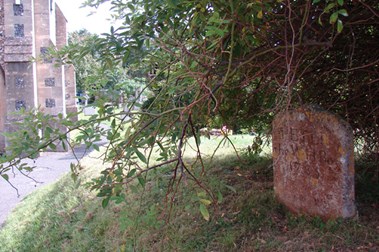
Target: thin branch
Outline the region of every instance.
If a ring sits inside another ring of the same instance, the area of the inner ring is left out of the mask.
[[[200,149],[199,143],[197,138],[195,130],[193,124],[192,119],[190,114],[189,119],[189,121],[191,128],[192,133],[195,140],[195,142],[197,150],[197,158],[200,159],[201,164],[202,168],[202,174],[206,173],[205,172],[205,169],[201,154]]]

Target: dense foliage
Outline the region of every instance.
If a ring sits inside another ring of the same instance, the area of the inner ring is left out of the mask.
[[[170,107],[185,106],[183,112],[187,115],[196,110],[196,123],[204,124],[217,115],[222,118],[223,123],[233,128],[253,125],[257,130],[268,128],[273,112],[306,103],[317,104],[326,109],[337,113],[347,120],[353,127],[357,136],[363,137],[370,150],[377,150],[378,136],[378,64],[379,56],[375,53],[378,49],[379,27],[378,3],[373,1],[316,0],[312,1],[202,1],[144,1],[113,1],[115,15],[124,21],[124,26],[114,30],[99,45],[98,49],[105,64],[119,60],[126,66],[135,63],[150,72],[152,68],[158,73],[157,78],[152,81],[151,88],[164,95],[163,99],[157,95],[155,104],[159,107],[169,95],[177,102]],[[103,1],[86,1],[90,5],[96,5]]]
[[[198,162],[190,166],[183,161],[183,147],[189,136],[199,136],[199,128],[209,125],[224,125],[235,130],[252,127],[256,132],[269,134],[272,117],[279,111],[310,103],[319,105],[342,116],[351,124],[359,141],[367,151],[377,152],[379,140],[378,120],[379,64],[378,44],[379,32],[379,3],[374,0],[332,0],[294,1],[276,0],[260,1],[220,0],[216,1],[202,0],[112,0],[113,17],[123,21],[123,25],[75,50],[63,51],[67,58],[80,59],[87,53],[95,52],[103,69],[111,69],[120,65],[139,77],[144,76],[148,79],[145,88],[151,91],[151,95],[144,103],[139,104],[137,99],[127,103],[131,110],[135,106],[144,108],[127,113],[117,113],[106,105],[106,99],[98,99],[99,114],[88,121],[79,121],[76,125],[69,120],[63,123],[70,130],[79,128],[82,132],[77,139],[86,143],[90,148],[101,135],[106,137],[110,142],[104,157],[110,164],[99,179],[93,181],[93,188],[100,190],[100,196],[106,197],[105,204],[113,196],[120,194],[132,179],[137,178],[144,185],[143,174],[164,164],[175,163],[171,188],[185,177],[196,180],[196,168],[202,171],[200,151]],[[159,165],[150,163],[154,148],[160,149]],[[86,5],[95,6],[108,0],[87,0]],[[110,123],[110,130],[99,126],[107,119]],[[59,139],[66,140],[58,131]],[[197,140],[194,149],[199,148]]]
[[[68,34],[69,35],[68,47],[60,52],[57,52],[57,56],[67,63],[71,63],[75,68],[77,93],[82,104],[87,98],[87,102],[92,102],[97,97],[106,95],[105,99],[110,103],[117,104],[128,97],[135,95],[143,84],[144,82],[144,76],[138,76],[122,66],[115,64],[111,69],[102,67],[100,55],[96,52],[96,47],[92,46],[98,41],[98,35],[89,33],[87,30],[82,30]]]

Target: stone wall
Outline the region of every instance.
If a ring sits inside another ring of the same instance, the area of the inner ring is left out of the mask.
[[[10,124],[12,120],[16,119],[13,113],[22,109],[23,108],[28,110],[34,108],[34,92],[33,69],[33,65],[28,62],[7,62],[6,67],[6,90],[7,116],[7,120]]]
[[[51,115],[66,114],[66,108],[70,107],[71,111],[76,111],[75,96],[75,73],[72,66],[56,66],[54,61],[45,57],[49,47],[63,47],[67,41],[66,19],[53,0],[21,0],[21,4],[15,4],[15,1],[8,1],[0,0],[0,122],[0,132],[16,130],[12,127],[14,121],[19,121],[23,119],[15,116],[13,112],[23,109],[39,108],[44,112]],[[0,136],[0,153],[6,144],[4,137]],[[37,59],[32,62],[32,58]]]
[[[4,0],[0,0],[0,132],[4,132],[5,128],[6,107],[5,92],[6,94],[5,82],[4,61],[4,37],[5,39],[4,32]],[[0,136],[0,150],[3,150],[5,147],[5,137],[1,135]]]
[[[39,0],[35,2],[35,11],[34,15],[35,19],[35,28],[36,26],[35,37],[36,53],[37,57],[41,59],[37,63],[37,70],[38,102],[40,107],[43,112],[53,115],[57,115],[65,112],[63,88],[62,77],[62,67],[55,66],[54,60],[45,58],[46,51],[49,47],[54,46],[53,42],[50,37],[50,25],[57,25],[50,23],[50,12],[55,11],[48,8],[50,0]]]
[[[65,92],[64,96],[66,107],[66,113],[77,113],[76,100],[76,90],[75,71],[73,65],[65,65],[64,68],[64,78]],[[56,10],[56,34],[57,48],[59,49],[63,47],[67,44],[67,24],[66,26],[67,21],[64,15],[60,9],[58,5],[55,6]],[[76,115],[73,119],[77,119]]]
[[[6,111],[6,101],[5,99],[1,99],[2,97],[6,97],[5,76],[4,72],[1,66],[0,69],[0,132],[4,132],[5,130],[5,123],[6,117],[5,119]],[[0,150],[5,148],[5,137],[1,135],[0,136]]]
[[[19,6],[13,1],[4,1],[4,6],[3,10],[4,18],[4,39],[2,44],[3,50],[2,66],[4,70],[4,88],[3,92],[4,108],[0,115],[4,121],[4,125],[3,130],[7,132],[14,131],[14,122],[23,119],[13,114],[15,112],[24,109],[30,109],[34,108],[36,104],[34,75],[35,67],[31,60],[33,56],[33,8],[31,0],[23,0]],[[3,145],[1,149],[5,147]]]
[[[3,56],[4,48],[4,37],[5,39],[4,30],[4,0],[0,0],[0,64],[3,69],[4,65]]]
[[[75,70],[73,66],[69,65],[70,66],[65,66],[65,85],[66,91],[65,96],[66,108],[66,112],[69,113],[75,114],[77,113],[76,97],[76,87]],[[71,117],[74,121],[78,119],[77,115]]]
[[[67,29],[66,25],[67,21],[64,15],[58,5],[55,5],[56,15],[56,24],[55,24],[57,28],[56,31],[56,45],[59,50],[67,44]]]

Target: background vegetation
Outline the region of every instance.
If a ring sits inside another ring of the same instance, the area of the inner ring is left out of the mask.
[[[221,178],[213,165],[207,166],[201,151],[201,127],[226,127],[235,131],[254,132],[258,136],[249,148],[253,151],[259,151],[263,140],[270,139],[271,122],[276,113],[310,103],[340,115],[352,126],[362,163],[368,164],[357,169],[357,176],[376,189],[379,179],[378,153],[379,135],[378,125],[379,61],[378,49],[379,25],[379,3],[374,0],[328,0],[298,1],[280,0],[254,1],[226,0],[132,0],[128,1],[111,1],[113,16],[123,21],[123,26],[111,29],[110,33],[99,37],[82,33],[87,39],[78,41],[78,35],[72,35],[72,44],[53,55],[66,63],[93,62],[94,68],[77,68],[83,79],[79,81],[84,91],[96,97],[94,105],[98,107],[98,114],[76,122],[61,115],[57,118],[32,110],[20,126],[20,130],[9,137],[12,143],[2,160],[1,175],[8,180],[7,171],[14,167],[22,171],[30,168],[23,166],[19,156],[36,156],[39,151],[58,147],[71,148],[73,144],[65,135],[72,131],[78,132],[74,145],[83,143],[89,148],[99,149],[97,142],[103,138],[109,142],[100,158],[105,165],[99,176],[89,181],[88,186],[100,197],[102,206],[123,201],[133,189],[136,183],[145,189],[153,177],[152,185],[160,185],[160,180],[152,174],[161,168],[167,176],[163,188],[170,204],[162,220],[167,220],[179,194],[183,185],[192,185],[188,188],[189,198],[182,199],[202,198],[197,208],[204,219],[211,219],[210,206],[220,206],[217,188],[212,182],[212,178],[221,181],[229,176]],[[256,198],[254,202],[264,206],[271,191],[246,186],[242,183],[231,183]],[[134,93],[135,83],[143,88],[137,97],[125,101],[126,110],[113,107],[122,91]],[[196,159],[189,163],[185,159],[185,150],[191,144]],[[73,178],[80,176],[81,163],[72,166]],[[87,5],[96,6],[107,0],[86,0]],[[284,216],[279,207],[269,204],[269,209]],[[192,227],[205,235],[211,231],[199,231],[202,227]],[[224,142],[233,146],[231,139],[227,136]],[[260,222],[255,218],[248,226],[253,225]],[[368,223],[366,228],[376,234]],[[244,248],[241,241],[236,247]],[[197,190],[204,190],[200,197]],[[223,241],[234,239],[226,236]],[[263,216],[272,216],[269,211]],[[188,242],[181,240],[178,244]],[[148,198],[145,193],[139,194]]]
[[[275,200],[272,185],[272,165],[270,157],[253,155],[246,150],[247,144],[251,143],[253,137],[246,135],[234,136],[232,140],[237,149],[241,159],[237,158],[231,145],[222,144],[222,150],[209,160],[222,137],[202,138],[201,150],[205,157],[206,176],[200,181],[216,195],[217,203],[212,203],[208,194],[189,178],[179,184],[175,193],[168,194],[168,186],[173,166],[166,166],[148,175],[143,186],[136,181],[130,185],[131,189],[120,203],[110,202],[106,208],[102,208],[102,200],[85,188],[86,183],[97,176],[106,167],[99,162],[103,149],[99,152],[93,152],[83,160],[79,178],[75,183],[68,174],[57,183],[41,189],[26,198],[10,216],[5,225],[0,231],[0,251],[195,251],[373,251],[379,250],[379,206],[378,201],[379,191],[369,179],[357,178],[358,192],[359,219],[349,220],[339,219],[325,222],[320,219],[293,215]],[[188,149],[185,155],[185,163],[193,163],[196,159],[196,153]],[[209,221],[205,220],[199,209],[203,203],[207,205]],[[368,164],[359,164],[358,167],[364,167]]]
[[[69,143],[61,127],[66,127],[68,132],[79,128],[82,133],[77,140],[85,143],[89,147],[102,137],[110,141],[109,147],[103,157],[104,161],[112,163],[95,186],[108,198],[120,192],[129,181],[128,177],[138,178],[140,174],[160,166],[150,167],[151,150],[155,147],[160,147],[162,164],[176,163],[174,181],[191,174],[182,159],[182,149],[189,136],[200,136],[200,129],[209,126],[224,126],[237,132],[242,129],[270,137],[271,120],[277,112],[310,103],[339,114],[351,124],[362,155],[374,161],[378,162],[378,102],[377,95],[379,90],[378,55],[374,53],[378,48],[378,2],[370,0],[361,1],[339,0],[287,1],[278,0],[245,2],[234,0],[211,1],[205,0],[188,1],[170,0],[164,1],[134,0],[130,1],[112,1],[113,16],[123,21],[123,25],[100,37],[81,31],[71,35],[71,45],[55,54],[55,58],[77,65],[79,87],[93,97],[97,97],[95,104],[99,109],[99,114],[87,120],[73,121],[60,115],[59,120],[31,111],[29,124],[19,125],[21,133],[16,134],[4,162],[17,158],[21,154],[35,156],[39,150],[56,147],[58,140],[63,141],[63,148]],[[135,93],[134,98],[124,101],[127,109],[120,111],[108,105],[118,103],[121,93],[130,97],[131,93]],[[101,0],[87,0],[86,5],[95,6],[105,1]],[[108,130],[98,125],[107,120],[111,126]],[[133,157],[145,163],[136,167]],[[372,175],[378,177],[379,169],[373,167]],[[3,167],[0,171],[3,175],[10,167]],[[126,131],[126,125],[132,126]],[[12,161],[12,165],[20,164]]]

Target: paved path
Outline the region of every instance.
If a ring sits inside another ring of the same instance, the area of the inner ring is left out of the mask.
[[[29,175],[37,181],[42,183],[36,183],[32,180],[18,173],[16,173],[15,177],[9,173],[11,182],[18,190],[20,195],[18,198],[16,190],[9,185],[4,179],[0,178],[0,228],[11,211],[24,197],[40,187],[56,181],[64,174],[70,171],[70,163],[77,163],[77,162],[72,152],[59,153],[55,152],[45,152],[37,159],[34,161],[29,159],[26,161],[36,167]],[[86,153],[83,147],[75,149],[76,156],[80,159]]]

